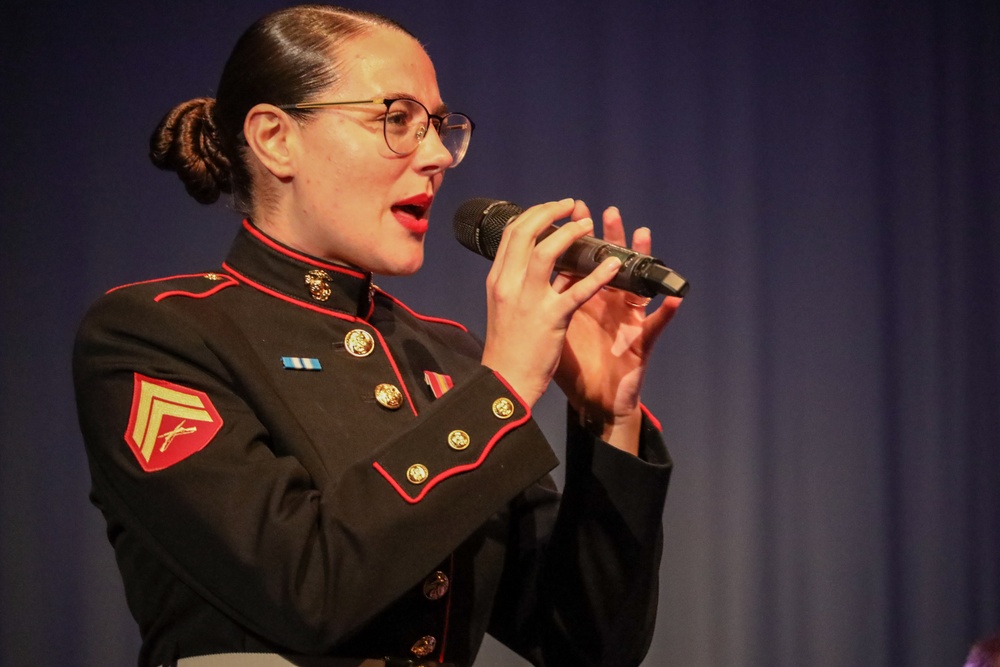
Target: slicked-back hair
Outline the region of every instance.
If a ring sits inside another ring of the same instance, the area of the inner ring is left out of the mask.
[[[187,190],[197,201],[207,204],[215,202],[222,192],[232,193],[234,208],[249,216],[254,207],[255,192],[250,170],[247,165],[248,151],[242,132],[247,112],[257,104],[287,105],[305,101],[337,83],[340,73],[338,47],[379,27],[397,30],[412,37],[411,33],[391,19],[374,13],[324,5],[301,5],[276,11],[261,18],[246,30],[237,42],[225,65],[215,98],[201,97],[179,104],[164,117],[150,138],[150,158],[157,167],[177,172]],[[304,118],[311,113],[307,110],[291,110],[291,114]]]

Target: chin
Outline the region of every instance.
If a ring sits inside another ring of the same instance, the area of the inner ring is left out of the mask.
[[[374,273],[389,276],[408,276],[417,272],[422,266],[424,258],[422,252],[415,256],[408,258],[401,258],[397,261],[387,261],[379,270],[375,270]]]

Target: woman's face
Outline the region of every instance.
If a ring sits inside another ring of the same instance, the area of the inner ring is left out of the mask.
[[[432,128],[414,152],[403,157],[389,150],[383,135],[384,104],[369,104],[321,108],[300,126],[300,144],[294,176],[287,181],[278,216],[270,217],[265,229],[286,244],[310,254],[385,275],[407,275],[421,268],[431,200],[442,182],[443,172],[453,160]],[[341,77],[333,87],[315,99],[302,101],[327,102],[406,97],[419,101],[433,114],[442,114],[443,106],[433,65],[421,46],[412,38],[395,30],[379,28],[340,47]]]

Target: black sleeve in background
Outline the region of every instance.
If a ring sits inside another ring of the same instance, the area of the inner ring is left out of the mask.
[[[639,664],[648,650],[655,620],[658,592],[658,574],[662,545],[662,513],[672,465],[658,429],[644,416],[639,457],[617,450],[580,427],[576,412],[568,411],[566,484],[561,500],[550,479],[524,493],[513,506],[508,559],[495,606],[490,633],[539,667],[581,666],[632,667]]]

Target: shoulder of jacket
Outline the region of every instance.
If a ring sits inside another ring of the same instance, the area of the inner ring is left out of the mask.
[[[107,328],[143,328],[159,318],[162,311],[162,317],[176,317],[179,311],[175,308],[163,309],[164,305],[182,302],[201,301],[237,284],[236,280],[226,274],[208,272],[173,276],[127,284],[109,290],[90,305],[81,323],[81,332]]]
[[[199,337],[203,329],[200,325],[211,313],[203,308],[191,309],[187,305],[206,304],[212,296],[238,284],[236,280],[224,273],[208,273],[173,276],[128,284],[109,290],[91,304],[78,325],[75,347],[81,350],[89,349],[94,345],[116,344],[122,340],[178,340],[182,337]]]
[[[160,302],[171,297],[204,298],[214,295],[227,288],[238,284],[235,279],[223,272],[204,272],[171,276],[126,284],[110,289],[105,293],[105,297],[144,300]]]

